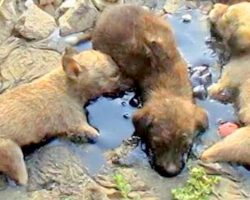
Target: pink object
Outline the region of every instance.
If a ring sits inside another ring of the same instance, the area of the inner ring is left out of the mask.
[[[218,130],[219,134],[223,137],[225,137],[229,135],[235,131],[235,130],[239,128],[240,127],[236,124],[231,122],[227,122],[219,126]]]

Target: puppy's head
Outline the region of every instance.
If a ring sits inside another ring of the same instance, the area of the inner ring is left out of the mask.
[[[214,8],[210,11],[209,15],[209,18],[211,22],[211,23],[215,24],[219,21],[217,20],[220,20],[227,10],[228,6],[228,5],[223,4],[219,3],[217,3],[212,7]]]
[[[79,92],[83,91],[88,92],[92,94],[92,96],[113,92],[118,90],[122,90],[126,89],[132,84],[130,80],[122,76],[118,67],[115,63],[109,56],[98,51],[91,50],[82,52],[78,54],[72,53],[71,54],[68,49],[65,53],[62,58],[62,65],[65,72],[72,83],[76,85]]]
[[[170,177],[175,176],[180,173],[183,168],[184,167],[187,155],[191,147],[193,139],[197,132],[207,128],[208,125],[206,112],[202,109],[188,101],[182,100],[165,100],[165,102],[151,103],[146,105],[141,109],[137,111],[133,117],[133,123],[135,127],[135,135],[141,137],[143,143],[145,143],[146,151],[149,157],[151,164],[161,175]]]

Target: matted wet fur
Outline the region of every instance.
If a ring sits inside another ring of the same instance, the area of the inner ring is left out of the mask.
[[[134,80],[136,84],[141,90],[144,103],[143,108],[136,111],[133,117],[133,121],[135,128],[135,134],[141,137],[146,146],[146,151],[150,157],[152,166],[161,174],[165,176],[174,176],[181,172],[185,162],[185,155],[189,150],[194,137],[198,131],[207,127],[207,116],[205,111],[194,104],[191,85],[188,79],[187,66],[177,49],[176,43],[170,25],[165,20],[140,7],[132,5],[120,5],[107,8],[101,15],[92,34],[93,47],[110,55],[119,66],[123,74]]]
[[[68,53],[64,54],[62,61],[62,68],[60,67],[50,73],[31,83],[25,84],[5,93],[0,96],[0,171],[5,173],[19,184],[27,184],[28,176],[24,160],[22,151],[20,147],[34,143],[38,143],[48,137],[63,135],[76,135],[84,137],[96,138],[99,134],[97,130],[89,125],[83,110],[83,105],[90,99],[107,92],[111,92],[123,86],[123,82],[121,78],[119,70],[117,66],[110,57],[97,51],[91,50],[75,55]]]

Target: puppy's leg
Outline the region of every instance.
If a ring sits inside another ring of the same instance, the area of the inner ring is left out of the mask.
[[[100,134],[99,133],[96,129],[91,126],[86,122],[82,124],[77,127],[76,131],[78,135],[82,135],[90,139],[94,139],[98,138]]]
[[[239,99],[238,97],[237,106],[239,108],[238,115],[240,120],[245,124],[250,124],[250,106],[249,102],[250,98],[250,79],[249,79],[243,83],[240,88]]]
[[[77,123],[74,127],[73,126],[69,132],[69,135],[74,135],[79,136],[84,138],[95,139],[98,137],[99,137],[99,132],[94,128],[90,125],[88,124],[86,115],[82,113],[81,114],[81,120],[77,122]]]
[[[244,127],[237,130],[233,133],[206,150],[202,153],[201,160],[209,162],[218,162],[222,161],[229,162],[233,162],[245,164],[250,164],[250,127]]]
[[[209,96],[211,96],[213,98],[217,98],[223,91],[229,87],[230,87],[231,83],[230,85],[230,80],[228,76],[228,73],[223,73],[221,77],[218,81],[218,82],[214,84],[209,87],[208,88],[208,92]]]
[[[7,139],[1,139],[0,137],[0,161],[1,159],[0,166],[0,171],[4,172],[5,173],[19,184],[24,185],[26,185],[28,180],[28,175],[24,160],[23,154],[21,149],[16,143],[11,140]]]

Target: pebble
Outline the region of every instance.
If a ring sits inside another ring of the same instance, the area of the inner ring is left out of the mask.
[[[129,117],[130,119],[129,114],[124,114],[123,117],[125,119],[129,119]]]
[[[140,106],[140,102],[138,98],[134,97],[129,101],[129,104],[133,107],[138,108]]]
[[[190,14],[186,14],[182,16],[182,17],[183,22],[187,22],[186,23],[191,21],[192,20],[192,16]]]
[[[218,133],[221,135],[219,136],[225,137],[231,134],[237,129],[240,127],[236,124],[231,122],[227,122],[219,126],[218,131]]]
[[[193,88],[193,93],[194,97],[204,100],[202,99],[206,99],[207,95],[207,91],[205,87],[203,86],[205,85],[199,85]]]

